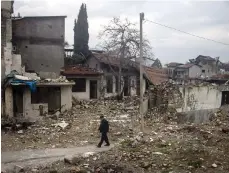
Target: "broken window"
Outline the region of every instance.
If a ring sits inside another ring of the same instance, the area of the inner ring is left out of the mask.
[[[106,77],[107,85],[107,93],[112,93],[113,91],[113,83],[112,76],[108,76]]]
[[[86,92],[86,79],[84,78],[76,78],[78,79],[74,79],[75,85],[73,85],[72,90],[72,92]]]

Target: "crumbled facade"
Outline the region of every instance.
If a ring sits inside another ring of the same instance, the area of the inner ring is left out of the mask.
[[[44,115],[58,111],[63,112],[71,108],[72,106],[72,86],[75,82],[70,82],[64,77],[60,75],[60,68],[64,63],[64,45],[61,43],[64,42],[64,17],[27,17],[13,20],[13,27],[7,27],[5,32],[8,33],[7,40],[10,40],[8,47],[4,47],[5,51],[2,60],[4,66],[3,70],[5,75],[2,79],[4,79],[2,83],[2,117],[5,120],[12,117],[18,121],[28,121],[33,122],[38,120]],[[54,32],[53,28],[59,27],[59,31]],[[8,23],[12,24],[12,20],[10,17]],[[4,26],[2,21],[2,23],[2,29]],[[58,48],[58,52],[54,50]],[[4,38],[2,36],[3,41],[4,43]],[[3,49],[4,44],[2,46]]]

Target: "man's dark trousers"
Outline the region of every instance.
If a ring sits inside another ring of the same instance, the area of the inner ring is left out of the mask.
[[[101,139],[99,144],[98,145],[100,148],[102,144],[104,141],[107,143],[105,144],[109,146],[110,144],[107,136],[107,132],[102,132],[101,135]]]

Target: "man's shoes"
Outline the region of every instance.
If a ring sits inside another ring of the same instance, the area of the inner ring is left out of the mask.
[[[110,146],[110,144],[106,144],[103,146]]]
[[[97,148],[101,148],[101,146],[99,145],[97,145]]]

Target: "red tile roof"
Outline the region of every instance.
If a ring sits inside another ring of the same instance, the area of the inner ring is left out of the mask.
[[[103,74],[95,69],[79,65],[74,65],[76,66],[72,66],[64,67],[61,72],[62,75],[99,75]]]
[[[162,83],[168,81],[168,79],[169,79],[165,69],[161,69],[150,67],[144,66],[144,70],[147,77],[151,82],[152,83],[155,85],[161,84]]]

